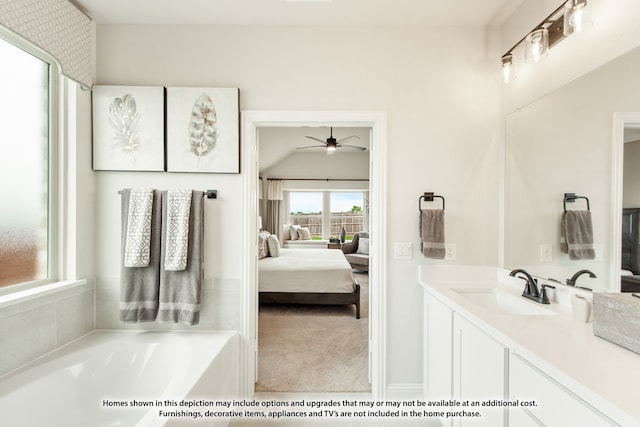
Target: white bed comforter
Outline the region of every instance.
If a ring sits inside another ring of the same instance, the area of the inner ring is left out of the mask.
[[[350,293],[354,291],[354,285],[351,267],[341,250],[331,249],[304,249],[282,248],[279,257],[266,257],[258,261],[259,271],[259,292],[311,292],[334,293]]]

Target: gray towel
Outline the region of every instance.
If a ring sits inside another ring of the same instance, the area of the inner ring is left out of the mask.
[[[420,222],[421,250],[425,258],[440,259],[444,259],[446,254],[444,232],[444,209],[425,209],[421,211]]]
[[[185,269],[181,271],[169,271],[165,269],[165,257],[166,245],[162,245],[160,273],[160,300],[157,321],[183,323],[194,325],[199,324],[201,295],[201,290],[203,279],[203,262],[204,228],[203,199],[204,193],[200,191],[193,191],[189,219],[189,233],[187,255],[187,264]],[[167,191],[162,191],[162,208],[163,216],[166,216],[168,198]],[[165,221],[162,225],[162,241],[165,241],[167,233],[167,225]]]
[[[161,239],[161,199],[159,191],[154,189],[151,219],[150,250],[149,265],[145,267],[125,267],[125,250],[127,234],[127,222],[131,189],[123,189],[121,193],[121,243],[122,247],[121,262],[119,317],[121,321],[129,323],[154,321],[157,315],[159,298]]]
[[[591,211],[575,210],[564,211],[561,220],[561,227],[560,246],[561,252],[569,254],[569,260],[590,260],[595,259],[595,251],[593,241],[593,231],[591,215]]]

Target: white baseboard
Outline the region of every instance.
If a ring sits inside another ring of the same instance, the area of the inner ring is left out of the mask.
[[[391,384],[387,385],[386,390],[386,400],[400,400],[423,399],[424,397],[423,386],[421,383],[417,384],[412,384],[409,383],[405,384]]]

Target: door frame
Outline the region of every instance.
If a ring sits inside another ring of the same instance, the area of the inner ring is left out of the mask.
[[[243,210],[242,215],[242,231],[241,324],[242,345],[240,359],[240,395],[246,398],[253,397],[257,375],[258,294],[257,283],[257,267],[258,193],[258,127],[337,126],[371,128],[370,162],[370,229],[371,233],[369,279],[370,284],[369,337],[370,363],[369,367],[373,399],[385,400],[386,382],[386,317],[386,182],[387,113],[380,111],[254,111],[248,110],[241,113],[241,138],[242,142],[241,157]]]

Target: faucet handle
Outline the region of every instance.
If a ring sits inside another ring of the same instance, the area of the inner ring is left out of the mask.
[[[547,294],[546,288],[556,289],[555,286],[550,285],[546,284],[542,284],[541,286],[540,297],[540,302],[543,304],[550,304],[550,301]]]

